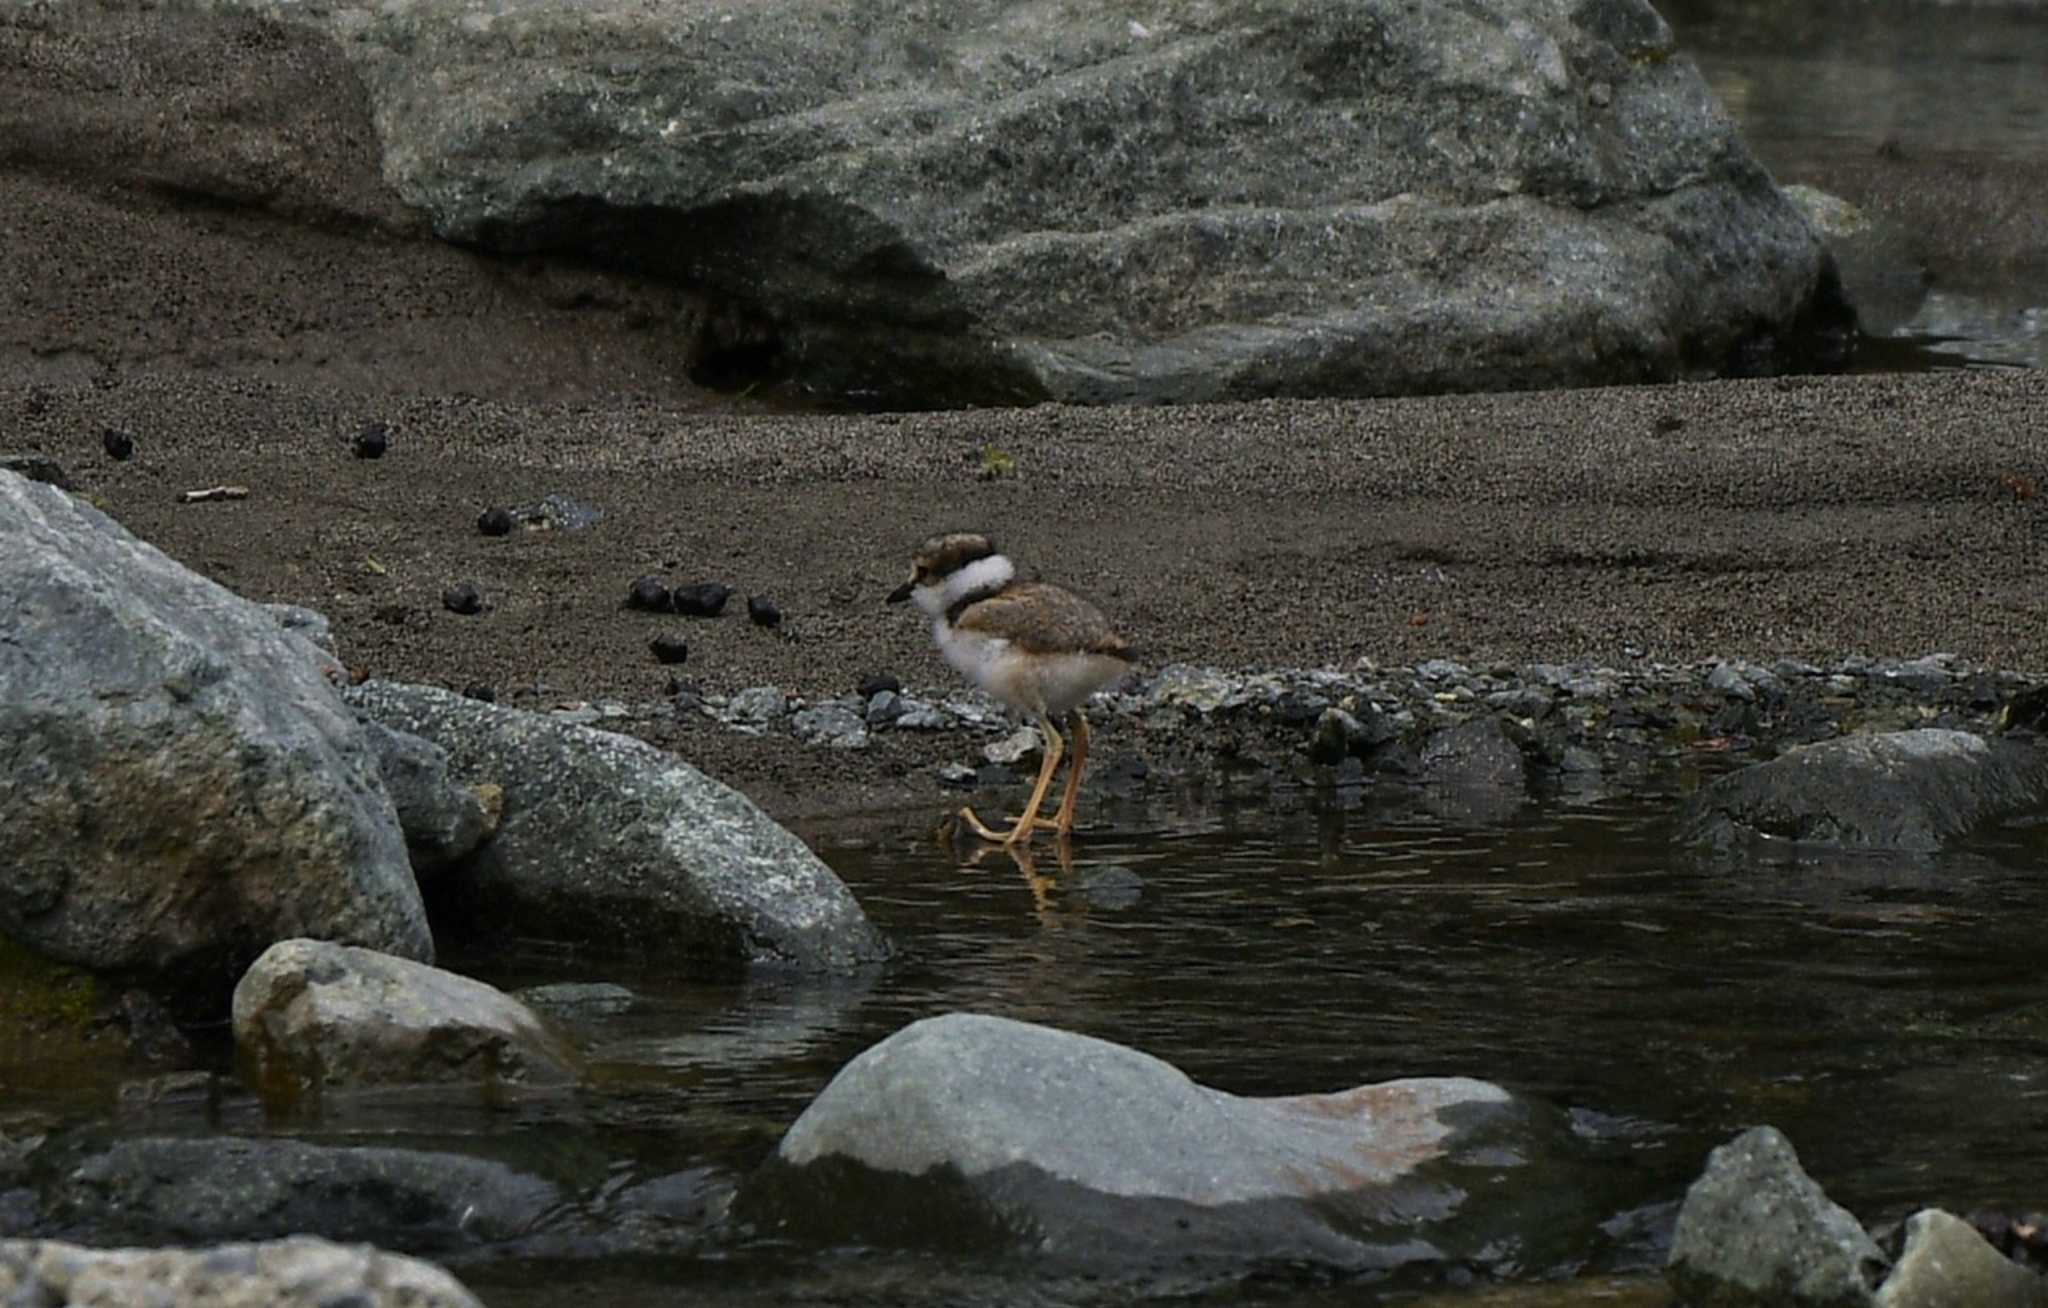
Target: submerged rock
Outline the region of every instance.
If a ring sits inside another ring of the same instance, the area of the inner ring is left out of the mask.
[[[1848,1308],[1869,1304],[1888,1263],[1881,1251],[1852,1215],[1834,1203],[1801,1168],[1791,1144],[1774,1127],[1755,1127],[1709,1153],[1705,1170],[1689,1189],[1680,1210],[1666,1274],[1684,1302],[1769,1308]]]
[[[777,962],[837,971],[885,958],[888,947],[846,887],[799,839],[773,822],[745,797],[645,742],[463,698],[442,690],[373,680],[347,690],[349,703],[389,727],[426,737],[448,752],[452,771],[462,782],[501,786],[504,812],[498,831],[459,869],[433,883],[439,923],[447,930],[499,929],[603,951],[653,954],[694,967],[722,970],[751,962]]]
[[[281,626],[277,615],[191,572],[104,516],[51,488],[0,472],[0,661],[0,830],[7,832],[9,869],[0,878],[0,930],[53,958],[183,991],[188,1006],[215,1013],[248,962],[276,939],[311,934],[426,960],[434,950],[398,823],[368,737],[325,674],[337,666],[312,641]]]
[[[1356,1269],[1493,1254],[1524,1241],[1568,1240],[1569,1219],[1534,1202],[1503,1227],[1500,1214],[1554,1182],[1562,1128],[1495,1085],[1458,1077],[1399,1080],[1333,1093],[1256,1100],[1209,1089],[1157,1058],[1102,1040],[996,1017],[953,1013],[912,1024],[850,1061],[789,1129],[772,1160],[741,1189],[741,1206],[757,1222],[834,1239],[985,1247],[1024,1242],[1053,1257],[1089,1264],[1155,1260],[1304,1261]]]
[[[450,972],[371,951],[310,940],[290,940],[273,945],[247,972],[234,992],[233,1023],[237,1055],[245,1075],[273,1105],[285,1106],[330,1092],[386,1085],[461,1083],[492,1094],[510,1085],[561,1085],[578,1079],[577,1058],[569,1044],[526,1006],[486,984]]]
[[[1679,824],[1679,839],[1691,843],[1720,845],[1757,837],[1870,849],[1929,852],[1980,824],[2007,814],[2048,806],[2048,751],[2017,741],[1991,741],[1968,731],[1925,729],[1861,735],[1794,747],[1775,759],[1719,777],[1689,798]]]
[[[0,1301],[36,1305],[146,1304],[172,1308],[235,1308],[259,1304],[279,1308],[478,1308],[483,1305],[446,1271],[430,1263],[360,1245],[344,1246],[307,1235],[256,1244],[231,1244],[199,1249],[91,1249],[55,1241],[0,1241]]]
[[[198,1243],[309,1234],[342,1241],[365,1241],[412,1253],[434,1253],[503,1243],[531,1231],[562,1199],[555,1185],[494,1161],[457,1154],[385,1147],[324,1145],[283,1138],[204,1137],[120,1139],[68,1169],[53,1189],[48,1217],[63,1236],[96,1244]]]

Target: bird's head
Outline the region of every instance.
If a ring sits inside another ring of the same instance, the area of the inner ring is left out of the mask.
[[[912,554],[910,578],[888,596],[888,602],[897,603],[914,599],[922,610],[934,618],[941,615],[959,599],[974,594],[993,593],[1009,582],[1015,571],[1009,559],[998,551],[993,538],[983,533],[951,532],[928,537]]]

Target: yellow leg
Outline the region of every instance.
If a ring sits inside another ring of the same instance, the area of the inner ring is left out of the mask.
[[[1063,837],[1070,835],[1074,824],[1076,803],[1089,745],[1089,730],[1087,721],[1081,709],[1076,708],[1069,713],[1070,732],[1073,738],[1073,752],[1061,805],[1052,823],[1058,834]]]
[[[1046,754],[1028,806],[1008,833],[997,832],[985,825],[968,805],[959,810],[959,815],[974,833],[984,839],[1012,845],[1027,837],[1036,826],[1048,824],[1038,814],[1064,751],[1064,741],[1048,717],[1041,716],[1037,723],[1046,740]]]

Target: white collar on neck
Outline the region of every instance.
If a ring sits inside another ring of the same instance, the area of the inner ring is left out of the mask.
[[[994,593],[1008,584],[1014,576],[1014,566],[1005,555],[998,553],[986,556],[958,569],[936,583],[917,588],[913,594],[920,607],[932,618],[942,618],[953,605],[966,598]]]

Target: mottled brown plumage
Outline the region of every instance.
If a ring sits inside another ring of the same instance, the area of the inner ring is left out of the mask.
[[[958,629],[1006,639],[1029,654],[1076,652],[1100,654],[1130,662],[1132,656],[1128,643],[1113,631],[1107,619],[1094,605],[1061,587],[1041,582],[1011,583],[990,595],[964,597],[947,616]]]

